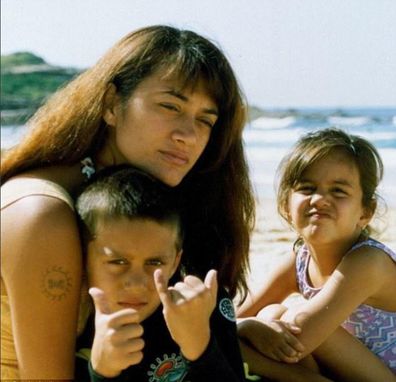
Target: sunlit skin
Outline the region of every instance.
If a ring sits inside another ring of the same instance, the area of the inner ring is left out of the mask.
[[[130,163],[152,175],[170,186],[177,186],[195,164],[203,152],[210,138],[211,132],[218,118],[218,109],[216,104],[208,94],[204,82],[200,79],[193,88],[182,88],[182,82],[176,77],[164,77],[163,71],[157,71],[139,84],[124,106],[118,96],[114,85],[110,87],[107,93],[105,111],[103,116],[110,129],[110,139],[102,157],[107,155],[106,150],[111,152],[111,161],[118,163]]]
[[[288,205],[289,219],[294,229],[299,233],[310,248],[310,252],[316,260],[321,253],[328,253],[322,257],[328,260],[333,259],[329,271],[333,270],[347,251],[358,238],[362,230],[368,223],[372,213],[362,206],[362,190],[360,184],[360,177],[358,169],[351,159],[341,151],[335,155],[331,155],[315,162],[303,173],[302,178],[294,188],[290,195]]]
[[[108,307],[112,313],[127,308],[131,308],[138,312],[139,322],[143,321],[155,311],[161,303],[154,282],[153,274],[156,269],[161,269],[166,282],[174,273],[180,261],[181,251],[177,249],[178,231],[176,224],[170,223],[158,223],[152,220],[138,219],[131,220],[124,218],[120,218],[100,226],[95,238],[88,244],[88,277],[90,286],[100,288],[105,294]]]

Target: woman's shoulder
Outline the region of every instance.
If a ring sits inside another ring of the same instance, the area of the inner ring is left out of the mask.
[[[57,199],[68,206],[72,210],[74,210],[74,205],[72,197],[69,194],[63,187],[56,183],[49,180],[25,176],[18,176],[10,179],[1,186],[1,208],[2,210],[17,202],[29,197],[35,196],[34,200],[29,200],[29,204],[42,205],[43,199],[37,197],[43,197],[45,201],[49,199],[47,198]]]
[[[73,201],[71,197],[64,189],[54,182],[37,178],[20,177],[9,179],[1,188],[1,207],[2,229],[3,234],[7,236],[6,242],[10,244],[4,247],[7,248],[18,242],[18,248],[23,247],[24,252],[29,252],[42,244],[42,240],[51,241],[57,240],[62,243],[66,247],[72,246],[75,251],[74,239],[78,233],[78,227],[73,205]],[[15,248],[10,252],[15,253]]]

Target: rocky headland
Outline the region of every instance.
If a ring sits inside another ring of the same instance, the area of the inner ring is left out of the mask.
[[[73,68],[65,68],[49,64],[39,57],[29,52],[20,52],[1,56],[1,125],[18,125],[23,124],[52,93],[65,84],[81,72],[81,70]]]

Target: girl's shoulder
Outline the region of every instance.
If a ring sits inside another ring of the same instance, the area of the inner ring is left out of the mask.
[[[396,253],[384,244],[371,238],[368,238],[353,245],[343,258],[337,267],[340,272],[351,280],[356,278],[357,281],[365,285],[374,283],[379,287],[384,283],[388,283],[390,279],[394,279],[396,274]]]
[[[42,196],[54,198],[66,203],[69,208],[74,211],[74,203],[72,198],[66,190],[57,183],[47,180],[38,178],[26,177],[16,177],[9,180],[1,186],[1,209],[3,209],[22,199],[32,196]]]
[[[390,257],[395,263],[396,261],[396,252],[394,251],[384,244],[372,238],[367,238],[367,239],[359,242],[352,246],[348,253],[354,252],[359,249],[365,249],[364,253],[365,252],[373,253],[377,253],[379,254],[384,253]]]

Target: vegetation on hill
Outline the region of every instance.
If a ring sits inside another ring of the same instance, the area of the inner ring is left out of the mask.
[[[40,57],[28,52],[20,52],[9,55],[1,56],[1,121],[2,125],[15,124],[23,124],[45,100],[56,90],[68,82],[80,72],[72,68],[64,68],[53,66],[48,64]]]
[[[3,71],[18,65],[30,65],[45,64],[45,62],[42,58],[35,55],[29,52],[18,52],[13,54],[1,56],[1,70]]]

